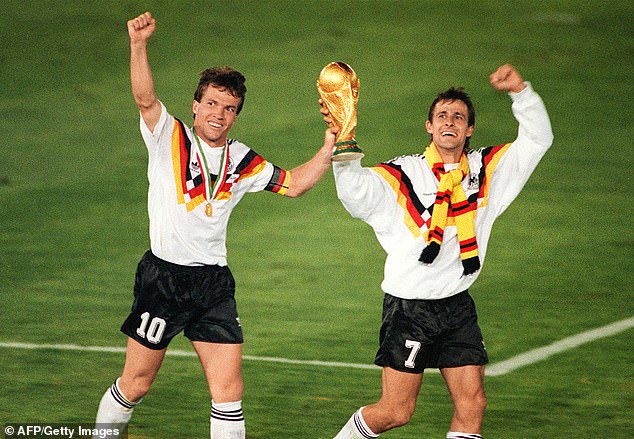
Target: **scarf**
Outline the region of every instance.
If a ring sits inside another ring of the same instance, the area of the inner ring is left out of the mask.
[[[476,207],[471,205],[467,199],[461,183],[469,173],[469,167],[466,154],[462,154],[458,168],[449,172],[445,171],[443,162],[437,150],[436,145],[432,142],[426,149],[424,155],[433,173],[439,181],[439,185],[432,213],[430,226],[423,236],[427,244],[418,260],[426,264],[432,263],[439,253],[447,220],[451,213],[455,220],[460,247],[460,257],[463,267],[463,275],[473,274],[480,269],[480,263],[474,225]]]

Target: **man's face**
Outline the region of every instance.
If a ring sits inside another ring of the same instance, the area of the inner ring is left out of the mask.
[[[440,153],[443,157],[448,154],[458,158],[462,152],[467,138],[472,135],[474,127],[468,125],[468,109],[466,104],[460,100],[444,100],[438,102],[433,111],[432,121],[426,120],[426,130],[430,134]]]
[[[237,117],[237,110],[242,98],[234,97],[229,91],[209,85],[204,92],[200,102],[194,100],[193,104],[194,122],[194,127],[198,135],[208,144],[213,147],[221,147],[226,143],[227,136]]]

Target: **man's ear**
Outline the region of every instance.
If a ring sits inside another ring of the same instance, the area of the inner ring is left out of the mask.
[[[426,130],[428,134],[432,134],[432,123],[428,120],[426,120],[425,127],[426,125]]]

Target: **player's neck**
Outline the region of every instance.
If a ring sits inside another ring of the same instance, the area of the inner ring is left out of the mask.
[[[459,150],[452,150],[448,151],[439,149],[438,151],[440,156],[442,160],[445,165],[457,164],[460,163],[461,157],[463,153],[463,147]]]

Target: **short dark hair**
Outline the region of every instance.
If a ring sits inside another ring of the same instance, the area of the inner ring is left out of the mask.
[[[429,108],[427,118],[431,123],[435,108],[438,102],[445,101],[449,101],[451,102],[457,100],[464,102],[468,110],[468,126],[475,126],[475,109],[470,97],[462,87],[452,87],[438,94]],[[465,148],[469,146],[470,137],[466,139]]]
[[[237,108],[237,114],[239,114],[243,106],[247,89],[245,85],[246,79],[239,71],[227,66],[217,67],[208,68],[200,73],[200,79],[193,98],[199,103],[209,84],[210,86],[226,90],[233,96],[241,99],[240,103]]]

